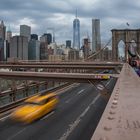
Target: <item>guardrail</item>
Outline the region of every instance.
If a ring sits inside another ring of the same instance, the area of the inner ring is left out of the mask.
[[[36,91],[31,94],[30,95],[29,90],[31,88],[36,88],[36,84],[33,84],[28,87],[29,88],[22,87],[18,89],[15,91],[10,90],[2,93],[2,96],[0,93],[0,98],[2,99],[1,97],[9,96],[9,97],[13,96],[10,94],[14,94],[12,95],[16,96],[14,92],[19,92],[17,93],[21,95],[21,90],[23,93],[26,92],[24,95],[26,95],[26,96],[19,99],[14,98],[15,100],[10,100],[12,101],[8,102],[5,104],[1,106],[0,107],[0,113],[2,113],[6,111],[16,107],[20,105],[23,101],[30,97],[36,95],[34,94],[38,94],[48,92],[52,92],[58,90],[60,88],[62,88],[68,85],[70,85],[70,83],[63,83],[54,87],[51,87],[51,88],[40,91],[38,89],[37,91],[35,90],[33,91]],[[39,83],[43,85],[44,84],[46,83]],[[25,94],[27,93],[28,91],[28,94]],[[11,98],[13,99],[13,97]],[[7,98],[8,100],[8,97]]]
[[[15,101],[25,97],[28,97],[30,95],[34,94],[34,93],[39,91],[41,86],[43,86],[47,84],[46,82],[38,82],[38,83],[23,85],[23,86],[11,89],[9,89],[0,93],[0,106],[6,104],[10,103],[11,102],[15,102]]]

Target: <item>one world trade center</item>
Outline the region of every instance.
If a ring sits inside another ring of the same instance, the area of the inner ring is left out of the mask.
[[[76,19],[74,19],[73,24],[73,48],[78,49],[76,50],[80,50],[80,22],[78,18],[77,17],[77,10],[76,12]]]

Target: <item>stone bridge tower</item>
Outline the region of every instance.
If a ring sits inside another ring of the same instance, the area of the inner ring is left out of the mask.
[[[125,59],[127,62],[129,57],[128,52],[128,48],[131,42],[132,44],[132,41],[136,41],[135,42],[137,46],[137,51],[139,55],[140,53],[140,29],[114,29],[110,30],[112,31],[112,55],[113,61],[118,61],[119,57],[118,59],[118,45],[121,40],[125,43]]]

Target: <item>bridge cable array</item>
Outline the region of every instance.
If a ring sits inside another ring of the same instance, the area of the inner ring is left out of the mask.
[[[107,43],[106,43],[104,47],[95,53],[93,53],[86,59],[85,60],[85,61],[89,60],[95,56],[96,56],[100,53],[106,48],[107,48],[110,43],[111,43],[112,39],[111,37]]]

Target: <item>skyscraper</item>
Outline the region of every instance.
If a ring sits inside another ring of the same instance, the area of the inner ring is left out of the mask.
[[[26,25],[20,25],[20,36],[24,36],[28,38],[28,42],[30,40],[31,36],[31,27]]]
[[[10,27],[9,27],[6,34],[6,39],[8,42],[9,44],[12,37],[12,31],[10,29]]]
[[[45,34],[41,36],[40,39],[40,58],[41,60],[45,60],[48,59],[48,47],[47,34]]]
[[[4,61],[5,59],[6,45],[5,37],[6,35],[6,26],[5,26],[3,21],[1,21],[0,28],[0,61]]]
[[[71,48],[71,40],[66,40],[66,48]]]
[[[73,48],[78,49],[76,50],[80,50],[80,21],[77,17],[77,10],[76,13],[76,19],[74,19],[73,24]]]
[[[83,50],[85,60],[87,58],[88,58],[90,51],[90,44],[89,43],[90,41],[88,37],[86,38],[83,39],[84,46],[83,44]]]
[[[34,40],[38,40],[38,35],[36,34],[31,34],[31,41],[33,39]]]
[[[96,52],[101,49],[101,43],[100,30],[100,20],[98,19],[92,19],[92,52]]]
[[[24,36],[13,36],[11,40],[10,49],[10,57],[22,59],[20,60],[28,60],[28,38]]]
[[[6,54],[5,58],[8,59],[6,58],[10,57],[10,44],[12,36],[12,32],[10,28],[10,27],[9,25],[6,35],[6,48],[5,52],[6,50],[5,54]]]
[[[29,42],[28,53],[28,60],[39,60],[40,58],[40,41],[39,41],[35,39],[31,39]]]
[[[47,33],[47,38],[48,44],[52,43],[52,34],[51,33]]]
[[[0,28],[0,38],[3,40],[5,40],[6,27],[7,26],[5,26],[3,21],[1,21]]]

